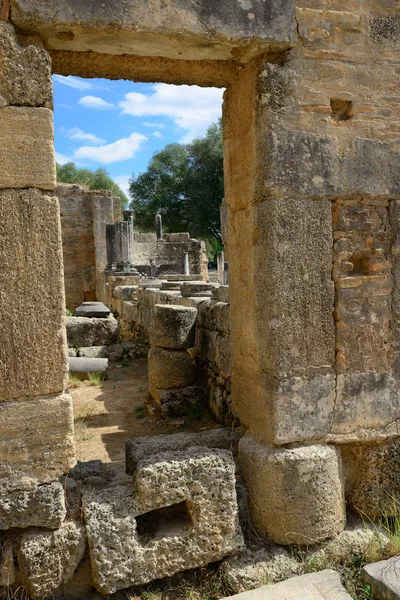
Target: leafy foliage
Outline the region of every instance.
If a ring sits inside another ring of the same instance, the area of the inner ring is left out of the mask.
[[[126,207],[128,203],[128,198],[117,184],[113,180],[109,175],[106,169],[100,168],[94,171],[84,168],[78,168],[74,162],[69,162],[63,165],[57,164],[57,181],[64,183],[76,183],[90,190],[110,190],[112,193],[120,198],[122,208]]]
[[[130,186],[131,205],[135,212],[135,224],[143,230],[153,229],[155,213],[159,212],[163,217],[164,228],[168,231],[188,231],[194,236],[208,239],[212,238],[221,244],[220,205],[224,195],[222,129],[221,122],[209,127],[206,136],[195,140],[190,144],[170,144],[154,155],[149,163],[147,171],[131,179]]]

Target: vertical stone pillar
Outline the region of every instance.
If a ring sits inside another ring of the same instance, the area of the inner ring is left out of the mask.
[[[182,256],[182,260],[183,272],[184,275],[188,275],[190,274],[189,259],[189,254],[188,252],[184,252]]]
[[[47,51],[30,43],[20,45],[12,26],[0,21],[0,165],[0,307],[1,333],[0,356],[0,469],[16,476],[24,472],[43,480],[54,479],[74,464],[73,416],[71,398],[65,392],[68,380],[63,270],[59,204],[55,196],[56,176],[53,137],[51,65]]]
[[[116,231],[115,224],[106,224],[106,237],[107,259],[107,265],[106,269],[109,271],[116,270],[117,266],[117,261],[116,238]]]
[[[224,284],[224,253],[223,251],[219,251],[218,253],[217,251],[217,277],[218,281],[220,284]]]
[[[162,220],[161,214],[156,214],[155,219],[155,231],[157,236],[157,240],[161,240],[163,239]]]

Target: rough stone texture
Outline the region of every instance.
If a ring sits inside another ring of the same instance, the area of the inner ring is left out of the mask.
[[[1,74],[0,89],[0,106],[11,105],[17,106],[52,107],[52,89],[50,56],[46,50],[30,43],[24,46],[19,43],[13,27],[3,21],[0,25],[0,70]]]
[[[124,347],[120,344],[113,344],[107,347],[107,356],[110,361],[115,362],[123,359],[128,353],[126,353]]]
[[[247,435],[240,439],[238,456],[240,471],[249,494],[250,514],[259,533],[276,543],[306,545],[320,541],[338,534],[345,526],[344,492],[342,488],[340,455],[335,447],[326,445],[304,446],[288,449],[276,449],[262,445],[251,436]]]
[[[197,310],[194,308],[172,305],[155,305],[153,312],[152,325],[150,335],[150,341],[152,346],[156,346],[175,349],[188,348],[194,346],[195,326]]]
[[[180,290],[183,297],[211,297],[213,289],[215,288],[215,284],[207,282],[195,282],[185,282],[180,285]]]
[[[194,433],[187,433],[183,432],[169,435],[161,435],[146,437],[133,438],[126,441],[125,446],[126,472],[132,476],[140,460],[147,458],[152,455],[165,452],[185,450],[190,447],[201,446],[201,447],[227,449],[236,454],[238,441],[242,435],[240,428],[233,429],[231,428],[222,428]]]
[[[204,411],[207,407],[207,390],[205,384],[201,385],[194,385],[176,389],[166,389],[152,388],[151,391],[150,405],[151,399],[155,401],[156,412],[159,412],[161,418],[166,418],[183,417],[192,414],[196,411]]]
[[[298,574],[301,568],[300,563],[291,556],[288,551],[281,547],[274,546],[251,549],[253,548],[248,548],[239,556],[229,558],[222,563],[220,569],[229,584],[235,592],[240,592],[258,587],[265,584],[278,582]]]
[[[140,462],[136,473],[135,484],[107,488],[97,491],[89,491],[84,494],[83,503],[95,587],[104,593],[111,593],[116,590],[171,575],[179,571],[207,564],[242,549],[243,543],[238,520],[235,490],[235,467],[230,453],[225,450],[211,450],[203,448],[192,448],[185,451],[154,455]],[[182,507],[186,504],[186,519],[164,517],[161,521],[150,514],[148,524],[156,525],[156,529],[138,530],[140,515],[177,504]]]
[[[0,589],[2,586],[7,587],[12,585],[15,583],[17,576],[17,570],[14,564],[13,550],[11,541],[5,540],[7,541],[1,540],[2,545],[2,549],[0,555]]]
[[[63,487],[57,482],[39,485],[36,480],[16,475],[18,476],[2,479],[0,487],[0,531],[12,528],[41,527],[52,529],[59,528],[66,515],[66,511]]]
[[[108,347],[106,346],[90,346],[88,347],[83,347],[79,348],[79,357],[94,358],[104,358],[108,356]]]
[[[344,458],[346,462],[346,470],[354,473],[354,481],[349,491],[349,502],[357,509],[369,517],[373,518],[385,515],[389,516],[398,513],[396,503],[400,493],[400,442],[398,438],[377,444],[355,444],[346,449],[346,454]]]
[[[22,470],[29,474],[33,474],[40,480],[51,480],[56,478],[75,464],[75,449],[72,398],[68,395],[64,394],[60,396],[26,401],[0,403],[0,467]]]
[[[245,592],[225,598],[225,600],[297,600],[301,597],[301,600],[351,600],[351,598],[342,585],[338,573],[331,570],[323,570],[323,571],[312,573],[291,578],[285,581],[272,585],[264,586],[256,590]]]
[[[0,350],[0,401],[62,392],[66,388],[67,376],[67,351],[65,337],[65,314],[62,269],[62,252],[58,202],[56,198],[42,195],[39,190],[0,190],[0,251],[2,266],[0,273],[0,314],[3,323]],[[0,151],[7,143],[0,134],[2,141]],[[13,156],[13,172],[17,169]],[[3,174],[6,168],[3,162]]]
[[[89,317],[106,318],[110,316],[110,309],[101,302],[92,301],[88,301],[82,303],[76,308],[75,315],[79,317]]]
[[[193,362],[188,353],[184,351],[172,350],[168,350],[154,347],[150,349],[148,357],[149,381],[149,387],[151,394],[153,389],[157,388],[166,389],[186,387],[192,384],[194,379],[194,367]]]
[[[85,552],[86,542],[85,530],[82,524],[78,522],[68,521],[62,524],[60,528],[53,531],[31,531],[22,535],[18,545],[18,561],[21,573],[23,585],[27,588],[33,598],[42,598],[53,592],[57,587],[68,582],[72,577]]]
[[[68,346],[78,348],[92,346],[107,346],[116,342],[118,337],[118,324],[113,315],[107,318],[67,317],[67,334]]]
[[[239,1],[224,0],[217,4],[208,0],[197,0],[189,5],[183,0],[176,0],[161,9],[149,6],[147,2],[130,0],[112,9],[107,4],[103,6],[91,1],[59,7],[56,0],[36,2],[33,6],[29,0],[13,0],[12,19],[14,24],[24,32],[40,32],[47,47],[80,51],[89,50],[114,54],[136,54],[142,56],[163,56],[181,59],[183,54],[186,59],[229,59],[234,57],[245,61],[270,49],[285,49],[292,43],[296,35],[293,3],[289,0],[281,0],[277,2],[256,0],[249,5]],[[116,47],[113,32],[119,30],[119,41]],[[62,36],[58,34],[60,27],[71,34]]]
[[[22,188],[35,187],[46,190],[54,190],[56,183],[55,163],[53,139],[53,126],[52,113],[50,109],[44,108],[6,107],[0,109],[0,137],[2,141],[0,149],[0,159],[2,166],[2,171],[0,181],[0,188]]]
[[[391,299],[391,315],[390,326],[393,336],[393,343],[396,353],[394,359],[394,371],[397,378],[400,376],[400,200],[393,200],[389,205],[389,215],[391,234],[391,249],[390,258],[392,262],[392,267],[393,287]]]
[[[361,573],[363,582],[369,585],[373,596],[372,597],[378,600],[398,600],[400,597],[400,577],[399,575],[400,559],[398,556],[390,559],[380,561],[364,566]]]

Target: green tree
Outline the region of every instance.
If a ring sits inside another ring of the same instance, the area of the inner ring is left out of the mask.
[[[100,168],[94,171],[88,169],[76,167],[76,163],[69,162],[63,165],[56,164],[57,172],[57,181],[65,183],[75,183],[83,186],[90,190],[110,190],[112,193],[120,198],[122,208],[125,208],[128,204],[128,198],[117,184],[113,180],[109,175],[106,169]]]
[[[169,144],[161,151],[155,154],[150,161],[146,172],[131,178],[130,186],[131,205],[135,212],[135,220],[139,228],[148,229],[153,227],[155,214],[159,211],[163,218],[163,224],[166,231],[188,231],[194,236],[206,239],[212,238],[218,242],[215,247],[219,248],[221,240],[220,205],[224,195],[222,129],[221,122],[209,127],[206,136],[195,140],[190,144]]]

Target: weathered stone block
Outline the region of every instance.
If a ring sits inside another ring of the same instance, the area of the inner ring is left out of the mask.
[[[344,456],[346,468],[355,474],[349,493],[349,502],[359,511],[371,518],[394,515],[398,513],[398,500],[400,493],[400,442],[399,438],[376,444],[355,444],[345,448],[346,452]]]
[[[0,252],[2,263],[0,274],[0,316],[2,323],[0,354],[0,401],[62,392],[67,386],[67,352],[65,336],[65,313],[60,222],[58,202],[56,198],[45,196],[36,189],[24,190],[0,190]],[[1,143],[0,154],[7,142],[0,134]],[[17,168],[13,157],[13,169]],[[3,164],[3,172],[8,168]]]
[[[55,157],[54,153],[52,113],[50,109],[44,108],[5,107],[0,109],[0,138],[2,142],[0,148],[0,161],[2,165],[2,170],[0,180],[0,188],[38,188],[46,190],[54,190],[56,185]]]
[[[353,434],[359,432],[365,432],[364,439],[368,439],[368,430],[371,438],[381,429],[400,418],[400,394],[397,382],[390,373],[367,372],[367,373],[337,374],[336,398],[333,422],[331,432],[338,435]]]
[[[166,348],[179,349],[192,347],[194,343],[195,327],[197,312],[196,308],[185,307],[177,305],[155,305],[153,312],[150,340],[152,346],[157,346]]]
[[[21,46],[18,40],[13,27],[9,23],[1,22],[0,27],[0,105],[29,106],[37,107],[42,106],[52,108],[51,60],[47,51],[30,43],[26,46]]]
[[[0,468],[11,468],[34,474],[40,480],[51,480],[56,478],[75,464],[75,453],[73,415],[72,401],[70,396],[64,394],[57,397],[14,402],[0,402]]]
[[[150,349],[148,357],[149,379],[149,385],[150,393],[154,388],[169,389],[190,386],[194,380],[194,367],[193,362],[188,353],[184,351],[174,350],[168,350],[154,347]]]
[[[234,429],[230,428],[221,428],[195,433],[187,433],[183,432],[174,434],[132,438],[125,443],[126,463],[126,473],[133,475],[140,461],[147,458],[152,455],[167,452],[185,450],[191,447],[198,446],[210,448],[228,449],[236,455],[238,442],[242,434],[239,428]]]
[[[18,545],[18,560],[23,584],[28,590],[33,598],[42,598],[54,592],[56,588],[70,580],[83,557],[85,552],[86,542],[85,530],[81,523],[71,521],[63,522],[60,528],[53,531],[31,531],[22,535]]]
[[[66,322],[67,332],[68,346],[77,348],[93,346],[107,346],[116,342],[118,337],[118,324],[113,315],[107,318],[68,317]]]
[[[192,413],[197,410],[201,412],[207,409],[207,390],[205,384],[201,385],[194,385],[176,389],[169,389],[151,388],[151,396],[157,405],[156,407],[162,418],[171,417],[183,417]]]
[[[4,541],[2,538],[2,550],[0,554],[0,589],[2,586],[7,587],[12,586],[15,582],[17,578],[17,570],[14,561],[12,542],[9,540]]]
[[[57,482],[39,485],[36,479],[15,475],[1,480],[0,491],[0,530],[13,528],[42,527],[54,529],[60,526],[66,515],[64,492],[61,484]]]
[[[363,582],[369,585],[373,598],[384,600],[397,600],[400,596],[399,566],[399,556],[387,560],[383,560],[364,566],[361,573],[362,579]]]
[[[256,528],[262,536],[268,536],[274,543],[308,545],[333,536],[343,530],[345,523],[344,493],[341,477],[341,466],[339,453],[335,447],[324,445],[304,446],[288,449],[276,449],[259,444],[253,437],[246,435],[240,440],[238,457],[241,474],[249,493],[250,512]]]
[[[225,450],[211,450],[203,448],[193,448],[189,450],[154,455],[140,462],[137,469],[134,490],[131,485],[113,487],[84,492],[83,504],[93,575],[96,588],[104,593],[111,593],[119,589],[140,584],[187,569],[207,564],[243,548],[243,540],[238,521],[235,488],[235,467],[230,453]]]
[[[90,346],[88,347],[83,347],[79,348],[79,357],[84,357],[92,359],[93,358],[104,358],[108,356],[108,347],[106,346]]]
[[[99,358],[77,357],[69,357],[69,372],[74,374],[74,375],[83,379],[87,378],[89,374],[98,373],[104,376],[108,367],[108,358]]]

